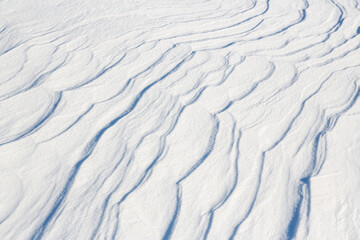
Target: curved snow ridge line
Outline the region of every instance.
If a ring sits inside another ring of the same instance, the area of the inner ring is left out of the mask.
[[[160,78],[143,89],[136,97],[129,108],[119,116],[111,121],[100,130],[96,135],[86,146],[84,150],[82,159],[78,161],[70,173],[70,176],[67,181],[63,190],[58,197],[52,209],[44,221],[31,237],[33,239],[41,239],[47,226],[54,216],[61,205],[67,194],[70,190],[73,183],[80,168],[84,161],[90,156],[97,144],[103,134],[110,128],[114,125],[121,119],[130,113],[134,109],[141,98],[150,88],[178,69],[182,64],[193,56],[192,54],[183,60],[167,73]]]
[[[235,163],[234,169],[235,173],[234,183],[230,190],[218,204],[213,208],[209,211],[209,219],[208,224],[205,231],[203,239],[206,240],[208,236],[211,229],[211,227],[216,210],[223,206],[225,203],[229,198],[234,191],[235,187],[236,188],[238,181],[238,167],[239,149],[239,144],[241,136],[241,131],[239,131],[239,135],[237,138],[236,144],[235,147],[236,155],[234,163]]]
[[[162,153],[162,150],[157,156],[153,162],[151,164],[146,170],[145,173],[141,179],[140,182],[137,183],[133,189],[132,189],[122,197],[122,198],[117,204],[118,206],[117,209],[121,203],[122,202],[126,199],[129,194],[130,194],[139,187],[142,182],[147,176],[148,172],[151,171],[152,168],[159,158]],[[187,106],[191,105],[194,101],[190,101],[189,103],[181,108],[180,111],[177,116],[176,119],[175,123],[172,126],[170,130],[166,135],[168,135],[172,131],[176,124],[183,111]],[[198,96],[202,94],[200,93],[207,87],[203,87],[199,94],[197,94]],[[115,230],[113,234],[113,236],[115,236],[117,231],[117,228],[115,228]],[[108,198],[107,199],[105,206],[107,206]],[[220,84],[225,81],[223,80],[221,80],[223,81],[218,84]],[[92,238],[94,238],[94,233],[93,236]],[[97,229],[95,232],[96,233]]]
[[[138,183],[128,192],[121,198],[121,200],[116,203],[116,208],[119,208],[121,203],[126,200],[126,198],[138,188],[148,176],[148,175],[159,159],[165,157],[161,155],[163,155],[163,150],[158,153],[153,161],[145,171],[144,174]],[[176,125],[182,112],[184,111],[184,109],[193,104],[203,91],[211,85],[209,85],[201,88],[192,100],[185,105],[181,107],[173,124],[169,131],[164,135],[163,136],[165,141],[166,136],[170,134],[172,132]],[[221,85],[225,80],[227,75],[231,74],[231,69],[228,74],[225,76],[223,78],[217,85]],[[113,237],[116,236],[118,227],[116,227],[112,235]],[[107,198],[103,210],[107,207],[109,199],[110,198]],[[98,231],[98,226],[92,236],[92,239],[96,238],[95,237],[96,232]],[[245,59],[242,59],[238,64],[239,64]],[[118,216],[119,212],[118,210],[117,212],[117,216]],[[117,188],[121,185],[120,184],[116,186],[118,187]],[[161,148],[162,150],[163,148],[163,144]],[[119,221],[117,217],[117,222]],[[102,221],[103,217],[101,217]],[[193,54],[195,54],[194,51]]]
[[[0,141],[0,146],[14,142],[27,136],[34,133],[35,132],[48,121],[55,112],[60,102],[62,97],[62,93],[61,92],[55,94],[55,98],[52,102],[47,109],[37,121],[33,123],[30,127],[14,136],[8,136],[7,139]]]
[[[2,1],[0,5],[6,9],[0,34],[1,62],[5,66],[1,76],[2,96],[0,112],[4,120],[0,122],[3,140],[0,144],[1,169],[11,169],[24,185],[23,196],[15,208],[5,201],[10,212],[0,226],[0,236],[5,239],[55,239],[67,237],[74,239],[179,239],[183,236],[190,239],[304,239],[330,235],[331,231],[310,225],[317,216],[310,206],[327,209],[316,204],[319,198],[312,185],[313,178],[327,170],[327,133],[333,130],[338,120],[358,102],[359,50],[358,3],[329,0],[320,2],[308,0],[291,2],[267,1],[212,1],[177,3],[169,1],[127,2],[94,6],[77,2],[42,3],[39,9],[46,8],[67,20],[62,23],[41,11],[35,12],[33,8],[25,14],[17,2]],[[44,100],[39,97],[42,90],[53,94],[46,108]],[[4,188],[5,195],[12,196],[12,189]]]
[[[121,203],[126,200],[126,198],[141,186],[148,177],[151,172],[153,168],[157,163],[157,162],[161,160],[164,154],[166,141],[166,137],[171,133],[175,126],[184,108],[180,108],[180,110],[176,114],[177,116],[171,124],[169,128],[164,135],[161,135],[159,140],[160,144],[159,150],[154,158],[146,168],[142,175],[133,187],[129,191],[124,194],[118,202],[116,202],[116,207],[119,208]],[[91,239],[94,239],[103,221],[104,214],[107,209],[110,199],[115,191],[121,186],[122,182],[120,182],[108,196],[106,199],[102,208],[102,214],[100,218],[99,222],[96,228],[92,234]],[[136,150],[146,137],[156,132],[159,129],[155,129],[150,132],[142,137],[136,147],[134,153]],[[116,227],[112,236],[116,236],[117,227]],[[130,161],[128,165],[131,165]],[[111,206],[114,207],[115,205]]]
[[[299,197],[298,201],[295,206],[293,215],[290,222],[288,226],[287,235],[288,239],[292,239],[296,237],[297,230],[299,223],[301,214],[300,209],[302,208],[306,208],[305,212],[308,219],[311,210],[310,199],[311,195],[310,180],[312,176],[316,176],[321,169],[326,157],[326,133],[332,129],[335,125],[338,117],[330,117],[326,123],[325,127],[316,137],[314,141],[314,165],[312,170],[309,176],[300,179],[299,188],[299,192],[298,190]],[[349,109],[354,103],[357,100],[360,93],[358,90],[354,98],[354,99],[347,109]],[[308,201],[304,202],[304,199]],[[345,110],[343,113],[347,111]]]
[[[219,121],[216,116],[213,116],[213,120],[215,123],[209,140],[208,145],[204,154],[196,163],[196,164],[189,169],[185,175],[176,182],[177,192],[176,206],[174,214],[164,235],[162,239],[165,240],[170,239],[173,231],[176,225],[177,215],[178,215],[180,210],[181,210],[181,182],[184,180],[198,168],[206,159],[211,153],[214,147],[215,142],[219,127]]]
[[[309,196],[307,197],[308,201],[304,204],[307,206],[307,217],[309,217],[310,209],[310,198],[311,194],[310,181],[311,177],[318,175],[325,161],[327,149],[326,144],[326,134],[334,128],[339,117],[348,111],[355,103],[358,99],[360,95],[360,90],[357,86],[354,92],[355,93],[350,102],[345,107],[342,111],[334,115],[327,118],[326,123],[324,127],[316,136],[314,140],[313,149],[313,162],[308,174],[304,177],[300,179],[299,192],[300,198],[294,211],[294,215],[289,224],[287,236],[291,239],[296,236],[296,232],[300,216],[300,207],[305,197],[303,191]],[[305,188],[305,190],[300,190],[301,188]]]

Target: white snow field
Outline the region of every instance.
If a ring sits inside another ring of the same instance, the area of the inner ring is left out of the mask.
[[[360,240],[360,0],[105,0],[0,0],[0,240],[85,240],[89,239],[154,240],[222,240],[229,239],[260,240],[295,239],[328,240]]]

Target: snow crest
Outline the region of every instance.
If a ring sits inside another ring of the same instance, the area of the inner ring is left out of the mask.
[[[75,239],[173,240],[272,239],[360,239],[360,99],[360,0],[243,0],[176,1],[172,0],[52,0],[0,0],[0,239]]]

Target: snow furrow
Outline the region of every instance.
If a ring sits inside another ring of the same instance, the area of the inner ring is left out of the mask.
[[[360,2],[356,0],[243,0],[176,1],[170,0],[108,0],[71,0],[38,1],[0,0],[0,239],[145,239],[181,240],[196,239],[360,239],[359,151],[360,127]]]

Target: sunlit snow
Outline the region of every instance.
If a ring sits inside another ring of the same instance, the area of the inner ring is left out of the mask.
[[[85,240],[89,239],[154,240],[242,239],[247,240],[307,239],[316,240],[355,240],[360,238],[360,0],[350,0],[87,0],[0,0],[0,240]]]

